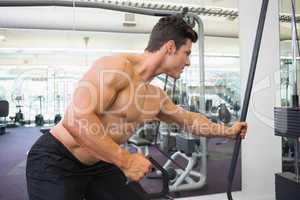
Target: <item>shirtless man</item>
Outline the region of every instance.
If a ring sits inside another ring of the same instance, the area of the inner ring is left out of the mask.
[[[198,113],[188,112],[173,104],[164,91],[148,83],[156,76],[163,73],[175,78],[179,78],[185,66],[190,66],[189,56],[191,53],[192,43],[197,41],[197,34],[179,16],[168,16],[160,19],[152,31],[148,45],[143,54],[138,55],[128,54],[120,54],[99,59],[94,64],[86,73],[79,82],[74,92],[71,104],[67,107],[63,120],[51,130],[51,134],[45,134],[38,139],[29,152],[26,169],[28,192],[30,200],[79,200],[84,198],[88,200],[132,200],[140,198],[126,185],[126,177],[134,181],[140,181],[151,169],[151,164],[143,155],[136,153],[130,153],[121,147],[131,135],[136,127],[147,121],[160,120],[169,123],[176,123],[188,132],[195,135],[207,137],[223,137],[233,139],[239,133],[243,139],[246,133],[247,124],[243,122],[237,122],[230,128],[210,122],[207,118]]]

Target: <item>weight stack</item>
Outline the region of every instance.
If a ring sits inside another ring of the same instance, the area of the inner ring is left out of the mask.
[[[281,107],[274,107],[274,119],[275,135],[283,137],[292,138],[297,142],[300,135],[300,108],[298,107],[293,108]],[[300,181],[296,179],[296,174],[289,172],[279,173],[275,174],[275,182],[276,200],[300,200]],[[298,160],[295,155],[295,170],[298,165]],[[294,150],[298,153],[298,148]],[[297,170],[296,171],[297,174]]]
[[[290,172],[286,172],[282,173],[279,173],[275,174],[275,182],[276,196],[276,200],[300,200],[300,182],[295,180],[295,174],[294,174]]]
[[[285,137],[290,137],[295,138],[300,137],[300,108],[291,108],[275,107],[274,110],[274,117],[275,131],[275,135]]]

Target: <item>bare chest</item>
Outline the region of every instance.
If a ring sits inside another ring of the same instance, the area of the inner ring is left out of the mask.
[[[106,114],[110,114],[116,117],[124,119],[127,122],[134,122],[141,123],[150,120],[156,119],[157,114],[159,113],[160,107],[160,96],[159,89],[151,85],[147,84],[138,84],[134,83],[117,94],[117,97],[112,105]]]

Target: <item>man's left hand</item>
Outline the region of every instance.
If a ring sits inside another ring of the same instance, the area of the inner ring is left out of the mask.
[[[235,139],[238,134],[240,135],[241,139],[244,139],[246,135],[247,129],[247,123],[245,122],[235,122],[233,126],[227,129],[225,133],[225,137],[229,138],[230,139]]]

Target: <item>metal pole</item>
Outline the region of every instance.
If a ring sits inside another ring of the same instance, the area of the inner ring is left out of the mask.
[[[293,107],[297,107],[299,106],[299,102],[297,82],[297,76],[298,72],[297,67],[297,59],[298,49],[297,32],[297,28],[295,12],[295,0],[291,0],[292,8],[291,30],[292,30],[292,48],[293,66],[294,71],[293,76],[293,86],[292,103]]]
[[[294,94],[297,94],[297,86],[296,82],[297,78],[297,46],[296,41],[297,43],[296,38],[296,29],[295,25],[296,27],[295,20],[296,20],[294,15],[292,15],[292,21],[291,25],[292,35],[292,51],[293,63],[293,67],[295,71],[294,76]],[[294,2],[292,2],[295,6],[295,0],[291,0]]]
[[[188,16],[192,17],[197,22],[198,26],[198,44],[199,70],[199,89],[200,87],[199,96],[200,104],[199,111],[205,112],[205,75],[204,56],[204,39],[205,41],[204,34],[204,27],[203,23],[201,19],[198,15],[192,13],[188,13]]]
[[[188,16],[192,17],[196,22],[198,26],[198,48],[199,68],[199,102],[200,100],[199,108],[199,112],[205,113],[205,76],[204,49],[204,39],[205,41],[204,34],[204,27],[203,22],[199,16],[195,14],[191,13],[188,13]],[[200,141],[200,142],[202,150],[201,161],[201,166],[200,172],[203,176],[204,182],[206,182],[207,174],[207,138],[201,136]]]
[[[156,16],[166,16],[176,14],[180,13],[179,12],[171,11],[163,11],[151,9],[138,8],[134,7],[119,5],[101,2],[81,1],[71,1],[49,0],[33,0],[29,1],[23,0],[9,0],[7,1],[0,1],[0,7],[20,7],[31,6],[29,7],[36,6],[53,6],[74,7],[79,7],[94,8],[105,9],[124,12],[129,12],[137,14]]]
[[[296,181],[300,181],[299,174],[299,139],[297,136],[294,142],[295,142],[295,151],[294,149],[295,153],[295,177]]]
[[[164,85],[164,89],[162,90],[166,91],[167,89],[168,75],[165,76]]]

